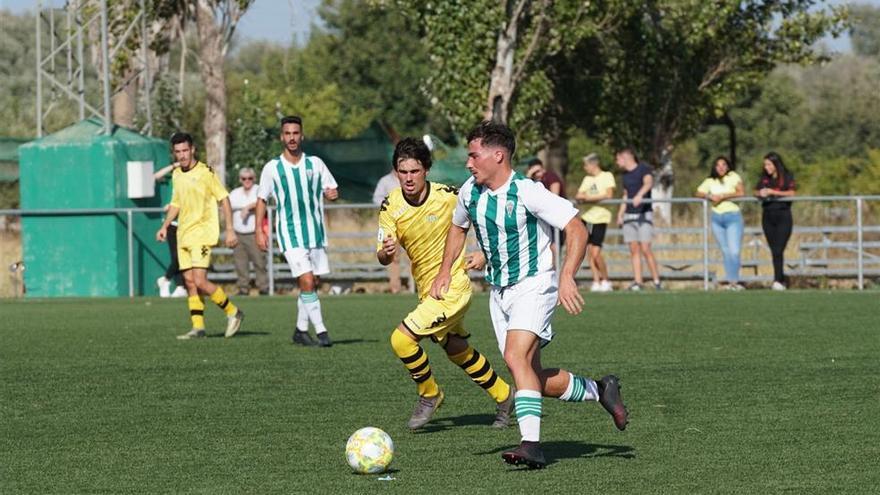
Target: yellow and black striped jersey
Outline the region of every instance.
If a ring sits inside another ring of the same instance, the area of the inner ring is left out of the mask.
[[[411,261],[412,274],[419,290],[420,300],[426,296],[439,270],[443,256],[447,232],[451,224],[452,216],[457,200],[457,189],[443,184],[429,182],[425,185],[429,191],[421,205],[412,204],[405,198],[400,188],[394,189],[385,199],[380,207],[377,240],[377,251],[381,250],[383,240],[389,236],[396,239],[399,245],[405,249]],[[459,291],[470,290],[470,282],[464,268],[464,254],[462,253],[452,266],[450,289]]]

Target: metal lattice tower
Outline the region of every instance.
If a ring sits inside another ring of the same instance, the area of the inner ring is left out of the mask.
[[[147,25],[147,12],[145,0],[134,0],[138,8],[136,15],[125,26],[122,36],[111,47],[109,41],[107,0],[68,0],[63,8],[43,8],[42,1],[38,0],[36,4],[35,28],[36,32],[36,133],[39,138],[44,134],[43,121],[53,108],[53,102],[46,103],[58,90],[79,106],[78,116],[80,120],[93,116],[103,121],[105,134],[110,134],[113,128],[111,98],[122,89],[112,87],[110,70],[111,62],[117,58],[120,49],[136,31],[140,31],[141,46],[136,58],[141,62],[141,69],[134,77],[143,75],[146,97],[142,99],[146,123],[140,131],[149,134],[152,130],[152,118],[150,104],[150,95],[152,82],[149,67],[149,31]],[[87,64],[83,55],[86,42],[83,37],[96,27],[98,36],[95,41],[99,46],[101,59],[97,76],[100,86],[101,103],[97,107],[87,102],[86,69]],[[48,30],[49,47],[46,51],[43,46],[44,30]],[[66,57],[66,64],[57,64],[58,55],[63,53]],[[59,70],[66,71],[59,76]],[[58,26],[63,21],[63,27]]]

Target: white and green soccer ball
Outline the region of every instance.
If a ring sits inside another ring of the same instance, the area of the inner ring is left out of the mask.
[[[346,458],[349,465],[357,472],[363,474],[372,474],[384,472],[392,462],[394,451],[394,445],[389,435],[381,429],[373,427],[366,427],[358,430],[349,437],[346,446]]]

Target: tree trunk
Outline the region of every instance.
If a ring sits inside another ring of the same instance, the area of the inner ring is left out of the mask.
[[[729,157],[732,167],[737,168],[737,160],[736,151],[737,147],[736,126],[729,114],[726,111],[721,118],[721,122],[728,128],[729,138]],[[744,169],[740,169],[741,175],[744,171]]]
[[[672,157],[673,145],[667,145],[662,148],[657,162],[657,166],[654,171],[654,184],[652,188],[652,198],[657,200],[670,199],[674,198],[674,170]],[[655,220],[664,225],[671,225],[672,219],[672,203],[664,202],[662,203],[654,203],[652,208],[655,214]]]
[[[113,122],[118,125],[129,128],[133,128],[137,108],[138,86],[140,77],[136,75],[136,69],[130,65],[117,81],[119,85],[125,85],[113,95],[111,102]]]
[[[506,124],[508,120],[510,100],[514,90],[513,78],[514,70],[514,57],[516,46],[518,23],[518,15],[511,16],[511,9],[510,2],[508,2],[508,20],[504,30],[499,33],[496,48],[496,62],[491,74],[487,104],[484,119],[498,121]]]
[[[219,176],[222,182],[226,184],[226,151],[227,131],[226,110],[227,106],[224,73],[225,40],[223,31],[216,21],[213,8],[208,0],[198,0],[196,7],[196,20],[199,43],[199,53],[198,62],[200,73],[206,96],[203,129],[205,137],[205,149],[207,162]]]

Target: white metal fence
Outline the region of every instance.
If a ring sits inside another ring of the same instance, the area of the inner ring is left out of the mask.
[[[802,196],[785,199],[796,203],[812,205],[814,216],[827,219],[833,218],[834,222],[809,225],[798,219],[798,207],[794,206],[795,222],[793,238],[798,237],[795,257],[787,256],[787,266],[799,277],[823,277],[854,278],[859,289],[865,288],[865,276],[880,276],[880,195],[866,196]],[[713,277],[713,266],[719,264],[710,233],[710,203],[700,198],[675,198],[653,202],[673,203],[673,225],[677,208],[690,208],[690,218],[699,216],[699,224],[679,227],[656,225],[654,246],[658,264],[666,269],[663,278],[702,280],[703,289],[709,291]],[[375,261],[375,204],[326,204],[332,268],[337,273],[329,278],[359,280],[381,280],[385,275],[384,268]],[[128,288],[130,297],[136,296],[134,277],[134,214],[161,213],[162,208],[112,208],[106,209],[33,210],[0,210],[0,216],[15,217],[48,217],[114,215],[125,215],[128,247]],[[754,269],[754,275],[745,280],[763,281],[768,279],[758,275],[760,267],[767,264],[759,220],[752,218],[747,225],[742,253],[752,255],[743,261],[743,269]],[[609,224],[604,251],[609,258],[609,270],[614,279],[632,275],[627,272],[628,258],[625,245],[606,243],[621,232]],[[276,262],[282,259],[276,248],[267,253],[270,293],[274,294],[278,280],[287,280],[284,267]],[[210,274],[217,281],[230,281],[235,279],[229,271],[231,264],[224,264],[223,270]],[[744,211],[759,202],[756,198],[741,198],[734,201],[743,203],[744,214],[757,218],[757,207],[751,213]],[[333,217],[336,213],[355,218],[346,226],[334,229]],[[618,206],[622,200],[602,201],[605,206]],[[220,256],[228,254],[230,250],[218,247],[214,252]],[[583,267],[577,277],[586,279],[590,272]],[[828,215],[816,214],[816,207],[827,210]],[[664,253],[677,253],[676,259],[664,257]],[[269,220],[272,225],[274,209],[269,208]],[[407,279],[408,271],[405,265],[400,272]],[[694,257],[681,256],[693,251]],[[346,257],[351,259],[347,261],[337,261]]]

